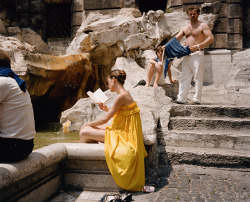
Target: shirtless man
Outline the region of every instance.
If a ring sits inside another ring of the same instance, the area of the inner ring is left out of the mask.
[[[183,104],[187,103],[188,99],[188,93],[192,78],[194,78],[195,84],[195,92],[193,100],[193,104],[200,104],[201,100],[203,81],[204,72],[204,68],[203,63],[204,53],[203,49],[214,41],[213,35],[207,24],[200,21],[198,19],[200,12],[199,7],[195,6],[190,6],[187,10],[188,18],[189,16],[190,23],[182,28],[176,37],[179,42],[185,35],[186,39],[185,46],[189,46],[191,52],[192,52],[189,56],[185,56],[182,65],[182,71],[180,83],[179,88],[179,93],[177,99],[177,104]]]

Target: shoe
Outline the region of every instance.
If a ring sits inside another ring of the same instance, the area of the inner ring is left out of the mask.
[[[196,105],[200,105],[200,102],[196,101],[195,101],[191,104]]]
[[[186,104],[183,102],[181,102],[177,100],[175,101],[173,101],[173,103],[180,104]]]
[[[139,81],[134,87],[134,88],[140,85],[146,86],[144,85],[146,85],[146,81],[142,79],[142,80]]]

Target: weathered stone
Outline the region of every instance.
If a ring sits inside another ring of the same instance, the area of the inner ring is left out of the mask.
[[[9,34],[8,33],[8,32],[5,26],[3,21],[0,19],[0,34],[5,35]]]
[[[123,0],[123,7],[126,8],[134,8],[135,6],[135,0]]]
[[[46,5],[45,5],[44,1],[38,0],[32,0],[31,2],[30,0],[29,8],[32,14],[33,13],[45,14],[46,11],[45,8]]]
[[[219,13],[219,17],[224,18],[222,17],[227,17],[227,4],[226,3],[222,3],[222,6]]]
[[[77,32],[77,30],[81,27],[79,26],[73,26],[75,27],[71,27],[71,37],[74,38]]]
[[[32,27],[34,27],[39,30],[42,28],[46,28],[46,19],[44,15],[40,14],[30,14],[31,22]]]
[[[17,1],[16,3],[16,7],[17,11],[24,12],[28,12],[29,10],[29,1],[25,0],[26,1],[21,1],[23,2]]]
[[[97,14],[108,15],[114,17],[119,13],[121,9],[120,8],[118,9],[110,9],[98,10],[92,11],[94,10],[84,10],[84,15],[86,16],[85,18],[89,16],[90,15]]]
[[[72,28],[74,26],[79,26],[80,27],[82,23],[83,18],[82,13],[83,12],[74,12],[73,11],[71,20],[71,24]]]
[[[240,49],[240,51],[243,47],[242,35],[240,34],[228,34],[228,44],[227,44],[230,49]]]
[[[213,43],[208,46],[211,48],[215,48],[226,49],[227,47],[227,38],[228,40],[227,36],[228,38],[227,34],[214,34],[214,37],[215,39]]]
[[[71,9],[72,12],[79,12],[85,10],[83,9],[84,1],[82,0],[72,0]]]
[[[21,31],[22,39],[26,42],[31,45],[35,47],[36,52],[41,53],[47,52],[48,48],[48,46],[42,39],[38,34],[29,28],[22,28]]]
[[[146,70],[138,66],[132,59],[118,58],[115,65],[114,65],[113,69],[119,68],[124,70],[127,74],[127,79],[125,83],[125,87],[136,100],[141,110],[141,115],[143,132],[144,136],[144,141],[146,145],[151,145],[156,144],[156,140],[157,136],[156,131],[158,121],[160,121],[162,127],[167,127],[168,123],[168,117],[170,106],[171,99],[165,96],[164,97],[165,91],[161,89],[149,88],[140,86],[136,88],[133,88],[134,85],[138,83],[141,79],[145,79],[146,75]],[[93,120],[104,115],[104,112],[98,110],[98,106],[91,101],[89,97],[78,101],[72,108],[67,110],[62,113],[61,124],[62,124],[68,120],[70,120],[72,124],[70,129],[74,131],[79,131],[81,126],[85,123]],[[107,95],[110,97],[109,106],[113,101],[115,95],[107,91]]]
[[[200,4],[201,3],[200,0],[183,0],[183,4]]]
[[[183,5],[183,0],[171,0],[171,6],[179,6]]]
[[[71,3],[72,0],[45,0],[43,1],[49,4],[66,4]]]
[[[228,19],[228,33],[231,34],[233,33],[242,34],[243,30],[243,23],[241,19]]]
[[[212,33],[223,33],[221,32],[227,33],[228,29],[228,19],[226,18],[219,18],[216,22],[212,31],[214,32]]]
[[[218,1],[217,1],[213,3],[203,3],[201,6],[201,13],[205,13],[207,14],[209,13],[218,14],[222,6],[222,3]]]
[[[228,72],[228,80],[227,87],[229,88],[244,89],[248,89],[248,95],[250,91],[249,90],[250,86],[249,82],[250,64],[250,60],[249,56],[250,52],[250,49],[249,49],[233,54],[233,62],[232,67],[230,72]]]
[[[205,56],[204,61],[205,70],[204,77],[204,83],[208,84],[206,85],[217,84],[226,84],[228,81],[228,75],[224,73],[227,72],[229,72],[231,70],[232,62],[231,55],[231,51],[227,50],[217,50],[213,51],[209,51]]]
[[[228,4],[233,3],[240,3],[242,1],[240,0],[226,0],[226,1]]]
[[[122,2],[123,4],[122,0],[113,1],[111,0],[84,0],[84,9],[87,10],[94,10],[110,8],[122,8]]]
[[[237,4],[227,4],[227,17],[230,18],[240,18],[244,17],[242,15],[242,8]]]

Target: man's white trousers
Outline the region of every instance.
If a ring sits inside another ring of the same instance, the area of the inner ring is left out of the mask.
[[[204,69],[204,51],[197,51],[188,56],[185,56],[182,63],[182,69],[181,78],[179,86],[179,92],[177,101],[185,103],[188,101],[188,91],[189,91],[192,79],[192,77],[195,83],[195,92],[193,100],[195,102],[201,102],[202,90],[203,85]]]

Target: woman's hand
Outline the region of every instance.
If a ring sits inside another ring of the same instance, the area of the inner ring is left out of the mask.
[[[107,112],[109,109],[106,105],[107,104],[99,102],[97,103],[100,109]]]

